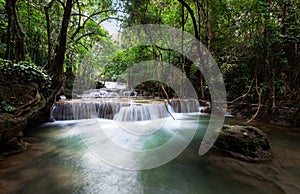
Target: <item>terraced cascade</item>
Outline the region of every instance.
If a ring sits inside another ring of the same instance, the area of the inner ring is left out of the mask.
[[[162,118],[171,117],[173,113],[184,113],[199,112],[199,104],[197,99],[172,99],[169,104],[163,100],[145,100],[141,99],[129,100],[117,100],[112,98],[104,100],[102,99],[92,98],[87,100],[85,99],[79,99],[68,101],[57,102],[52,106],[51,111],[51,115],[50,120],[54,121],[57,120],[75,120],[97,118],[109,119],[119,121],[140,121],[157,119]]]

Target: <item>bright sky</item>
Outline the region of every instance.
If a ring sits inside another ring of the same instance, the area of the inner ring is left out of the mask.
[[[109,19],[111,20],[108,20],[102,23],[102,25],[109,33],[111,35],[115,34],[116,35],[120,29],[121,22],[114,19]],[[114,8],[118,10],[123,10],[123,3],[125,3],[119,0],[112,0],[112,3],[117,5],[119,5]],[[115,17],[120,16],[124,16],[124,13],[120,12],[122,11],[117,11],[116,15],[118,15]]]
[[[111,35],[118,32],[119,28],[120,28],[118,22],[114,19],[110,20],[109,20],[102,23],[102,25],[109,33]]]

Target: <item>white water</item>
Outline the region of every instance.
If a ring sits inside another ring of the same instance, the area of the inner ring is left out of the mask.
[[[149,104],[135,105],[125,106],[121,107],[120,111],[115,115],[113,119],[117,121],[141,121],[150,120],[168,117],[170,116],[164,104],[160,104],[156,103],[154,104]]]
[[[74,120],[99,118],[110,119],[122,122],[135,121],[141,121],[158,119],[162,118],[171,117],[173,113],[184,113],[199,112],[199,105],[197,99],[172,99],[168,105],[166,102],[160,101],[154,101],[151,103],[144,104],[142,103],[135,103],[134,99],[126,102],[119,101],[112,101],[110,98],[106,101],[94,99],[89,100],[79,100],[60,102],[54,104],[51,110],[51,120]]]

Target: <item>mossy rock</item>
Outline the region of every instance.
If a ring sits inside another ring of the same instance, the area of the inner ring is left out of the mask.
[[[35,65],[31,63],[25,62],[13,63],[12,61],[4,60],[0,58],[0,97],[0,101],[5,101],[7,102],[14,101],[14,99],[19,97],[19,95],[24,93],[27,91],[27,87],[33,87],[30,85],[35,84],[41,93],[46,97],[50,92],[51,83],[51,79],[42,68]],[[30,92],[29,95],[33,95]]]
[[[264,161],[271,160],[272,158],[271,148],[266,134],[258,128],[251,126],[242,126],[236,125],[232,126],[228,125],[224,125],[219,134],[218,138],[215,143],[214,147],[227,153],[237,158],[248,161]]]
[[[41,68],[36,66],[33,64],[25,62],[14,63],[6,60],[0,59],[0,152],[16,152],[25,149],[26,145],[21,139],[22,133],[27,123],[33,123],[39,116],[41,111],[46,105],[46,99],[50,90],[51,79]]]

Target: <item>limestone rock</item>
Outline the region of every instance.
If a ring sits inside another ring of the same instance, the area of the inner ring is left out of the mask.
[[[264,132],[257,128],[252,126],[241,126],[237,125],[233,126],[228,125],[224,125],[220,132],[217,140],[214,145],[214,147],[225,152],[230,154],[230,155],[243,160],[250,161],[264,161],[271,160],[272,158],[271,148],[267,138],[267,136]]]

